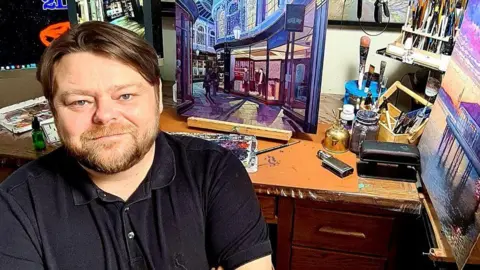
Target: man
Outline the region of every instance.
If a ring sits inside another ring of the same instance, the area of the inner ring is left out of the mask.
[[[201,140],[184,137],[173,137],[158,131],[160,114],[162,109],[160,74],[155,51],[142,39],[130,31],[103,22],[87,22],[73,28],[55,41],[45,51],[38,68],[37,77],[51,106],[59,134],[64,146],[19,169],[0,185],[0,269],[112,269],[207,269],[213,268],[234,269],[271,269],[271,248],[265,223],[250,180],[242,165],[233,154],[217,146]]]
[[[265,89],[265,77],[263,69],[264,68],[260,68],[260,71],[258,83],[258,87],[260,95],[264,97],[264,98],[268,98]]]
[[[205,95],[208,99],[209,96],[211,99],[211,92],[210,90],[212,86],[211,70],[212,69],[208,68],[204,76],[203,86],[205,90]]]
[[[210,77],[212,81],[212,84],[213,96],[217,96],[218,86],[219,86],[218,75],[215,67],[214,69],[213,67]]]
[[[243,88],[244,92],[248,94],[249,90],[249,82],[250,78],[249,73],[247,68],[244,68],[243,81]]]

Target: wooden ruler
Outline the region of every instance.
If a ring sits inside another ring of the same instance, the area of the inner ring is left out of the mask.
[[[265,127],[242,124],[228,122],[203,118],[193,117],[189,117],[187,120],[187,125],[191,127],[212,130],[245,135],[252,135],[263,138],[266,138],[284,141],[289,141],[292,136],[292,131],[288,131],[276,129]]]

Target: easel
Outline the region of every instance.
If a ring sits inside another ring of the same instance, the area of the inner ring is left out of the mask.
[[[258,137],[278,140],[283,141],[289,141],[292,136],[292,131],[288,131],[276,129],[265,127],[234,123],[222,121],[208,119],[195,117],[189,117],[187,120],[187,125],[191,127],[212,130],[231,133],[249,135],[253,135]]]

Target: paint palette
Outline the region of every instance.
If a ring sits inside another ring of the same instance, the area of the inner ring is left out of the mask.
[[[213,142],[231,151],[242,163],[248,172],[251,173],[258,171],[258,159],[256,155],[257,145],[257,140],[255,136],[251,136],[234,134],[223,134],[201,133],[188,133],[179,132],[175,133],[168,133],[172,135],[183,136],[189,136],[202,139]]]

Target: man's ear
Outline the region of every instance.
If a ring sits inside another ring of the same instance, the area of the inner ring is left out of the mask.
[[[162,113],[163,111],[163,97],[162,95],[163,91],[162,87],[163,89],[162,81],[160,77],[158,80],[158,101],[159,109],[159,113]]]

